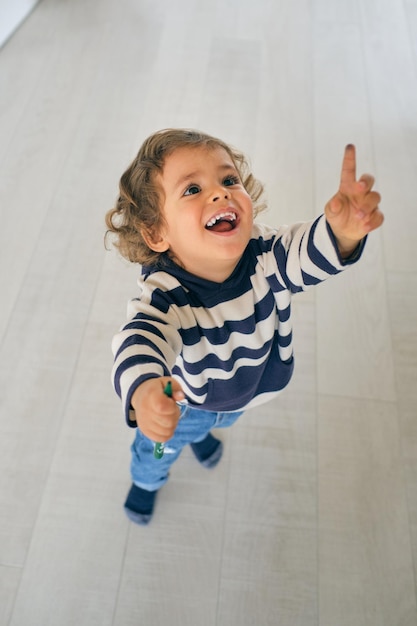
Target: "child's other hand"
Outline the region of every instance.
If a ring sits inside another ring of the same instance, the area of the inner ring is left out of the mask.
[[[142,383],[135,391],[132,397],[131,403],[136,415],[136,420],[138,427],[143,434],[154,442],[164,442],[170,439],[174,434],[180,415],[180,410],[176,402],[184,399],[184,394],[179,383],[176,380],[169,377],[161,377],[149,379]],[[172,397],[168,397],[164,392],[164,388],[169,380],[172,384]]]
[[[374,182],[374,178],[368,174],[363,175],[356,181],[356,160],[355,147],[347,144],[344,155],[339,190],[327,204],[325,208],[326,218],[337,240],[341,256],[347,257],[352,253],[361,239],[370,232],[381,225],[384,218],[378,206],[381,199],[380,194],[372,189]]]

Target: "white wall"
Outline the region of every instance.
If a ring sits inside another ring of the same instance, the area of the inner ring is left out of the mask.
[[[27,15],[33,8],[37,4],[38,0],[0,0],[0,45],[1,47]]]

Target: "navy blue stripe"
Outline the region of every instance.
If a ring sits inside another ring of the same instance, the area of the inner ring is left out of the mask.
[[[189,298],[183,287],[179,286],[171,290],[164,291],[158,288],[153,291],[151,301],[151,305],[163,313],[167,313],[171,305],[176,305],[179,307],[186,306],[189,302]]]
[[[302,271],[302,273],[303,281],[306,286],[310,286],[315,285],[323,281],[320,278],[314,277],[306,273],[307,272]]]
[[[232,333],[239,333],[247,335],[252,334],[256,329],[258,323],[266,319],[274,312],[275,306],[275,301],[272,294],[268,293],[254,308],[254,314],[242,320],[227,320],[222,327],[206,328],[202,328],[197,326],[187,329],[178,329],[184,345],[190,346],[199,343],[202,336],[206,337],[208,342],[212,345],[221,345],[227,343]]]
[[[114,380],[116,393],[121,397],[120,381],[121,377],[125,371],[132,367],[139,365],[146,365],[150,363],[156,363],[161,366],[165,376],[169,376],[170,374],[169,370],[168,370],[164,361],[148,355],[144,356],[140,355],[135,355],[124,360],[116,369],[114,375]]]
[[[219,328],[200,329],[196,328],[179,331],[183,341],[184,345],[193,345],[199,342],[203,335],[211,345],[222,345],[228,342],[231,334],[235,332],[247,335],[251,334],[255,331],[256,323],[254,315],[252,315],[243,320],[227,321],[223,327]]]
[[[291,293],[295,294],[303,291],[303,287],[295,284],[287,277],[288,289],[289,289]]]
[[[270,275],[272,276],[267,276],[266,278],[271,288],[274,293],[278,293],[282,291],[286,290],[286,285],[280,283],[276,275]]]
[[[287,275],[283,273],[284,269],[287,265],[287,253],[280,239],[277,242],[273,250],[277,265],[281,273],[281,276],[285,283],[285,287],[289,288],[289,281]]]
[[[292,340],[292,330],[288,335],[282,336],[284,335],[279,335],[278,338],[278,342],[279,346],[283,347],[287,347],[291,344]]]
[[[270,252],[274,243],[275,239],[274,237],[265,240],[261,235],[256,239],[251,239],[248,246],[256,255],[263,254]]]
[[[154,323],[158,322],[166,326],[168,324],[163,320],[159,320],[153,316],[146,316],[139,312],[136,316],[123,327],[123,330],[128,329],[132,329],[149,331],[154,332]],[[163,336],[163,334],[160,335]]]
[[[285,287],[293,293],[297,293],[302,291],[302,286],[297,285],[291,282],[286,272],[287,262],[287,252],[281,242],[281,239],[274,248],[274,254],[278,267],[281,272],[281,276],[285,283]]]
[[[138,386],[147,380],[154,378],[158,378],[158,375],[154,373],[147,373],[137,378],[132,384],[128,392],[126,399],[125,412],[127,425],[131,427],[137,427],[138,425],[136,420],[131,420],[129,414],[131,407],[131,399],[134,393]]]
[[[318,218],[313,224],[309,233],[307,245],[307,249],[308,255],[311,261],[322,270],[327,273],[331,275],[337,275],[340,271],[331,264],[322,254],[316,247],[314,243],[314,234],[318,224]],[[316,282],[312,282],[308,284],[316,284]]]
[[[149,315],[145,313],[141,312],[140,312],[133,318],[128,323],[125,327],[127,327],[129,324],[134,323],[134,320],[139,321],[145,321],[143,322],[149,321],[153,324],[155,320],[159,323],[164,325],[168,325],[166,321],[158,318],[156,319],[154,315]]]
[[[122,344],[119,348],[115,356],[115,360],[122,353],[124,349],[134,345],[141,346],[147,346],[158,353],[162,358],[166,358],[164,354],[159,348],[151,339],[146,337],[142,335],[134,334],[125,339]]]
[[[172,374],[178,376],[184,380],[187,386],[195,396],[199,397],[203,397],[207,394],[208,388],[208,381],[203,386],[199,387],[195,387],[191,385],[189,381],[185,379],[183,375],[183,371],[176,365],[172,369]]]
[[[290,318],[291,310],[291,305],[289,305],[284,309],[278,310],[278,318],[280,322],[286,322]]]
[[[272,313],[276,306],[275,299],[272,294],[273,293],[268,292],[261,300],[255,304],[254,308],[254,312],[256,323],[267,319]]]
[[[272,343],[272,339],[259,348],[253,349],[243,346],[236,348],[228,359],[223,360],[214,353],[207,354],[204,358],[199,361],[194,363],[184,362],[183,365],[184,371],[192,375],[198,375],[207,369],[215,369],[228,372],[232,371],[236,364],[236,361],[243,358],[257,360],[267,356],[270,351]],[[258,366],[249,366],[253,368]]]
[[[134,318],[134,321],[130,322],[123,327],[123,331],[130,329],[139,331],[148,332],[152,334],[157,336],[165,341],[165,336],[154,324],[155,322],[160,323],[166,326],[166,322],[149,318],[153,323],[149,323],[139,319],[139,315]]]

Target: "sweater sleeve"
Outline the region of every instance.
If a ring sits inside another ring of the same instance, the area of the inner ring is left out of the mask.
[[[170,375],[177,356],[181,349],[181,340],[175,302],[171,299],[169,289],[158,285],[163,279],[161,273],[158,281],[140,282],[142,289],[141,297],[130,301],[128,308],[128,316],[129,320],[113,338],[112,349],[114,356],[114,363],[112,373],[113,384],[116,392],[122,400],[127,424],[134,428],[137,424],[131,402],[132,395],[138,386],[147,379]],[[164,275],[167,281],[172,280],[168,275]]]
[[[277,281],[276,292],[283,288],[295,293],[302,291],[325,280],[329,277],[337,274],[359,259],[365,246],[365,239],[361,241],[350,257],[344,259],[340,256],[335,237],[323,214],[313,221],[297,223],[290,226],[281,226],[274,234],[269,254],[264,257],[266,274],[275,276]],[[267,231],[262,236],[268,235]]]

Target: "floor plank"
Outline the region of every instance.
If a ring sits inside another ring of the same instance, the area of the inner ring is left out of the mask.
[[[413,246],[406,234],[406,230],[416,228],[415,198],[417,193],[417,182],[415,174],[417,166],[417,135],[416,126],[417,92],[415,42],[410,34],[413,23],[408,24],[408,17],[401,2],[371,1],[361,4],[364,53],[371,111],[371,121],[374,139],[376,172],[382,186],[384,204],[387,208],[385,227],[383,231],[386,270],[397,271],[417,270],[417,266]]]
[[[16,594],[19,584],[22,571],[21,568],[2,566],[0,566],[0,623],[4,624],[8,624],[12,613]]]
[[[319,550],[320,624],[328,626],[332,624],[374,626],[397,624],[416,625],[416,607],[407,504],[403,477],[398,416],[395,406],[380,402],[348,399],[342,402],[337,398],[322,396],[319,402]]]

